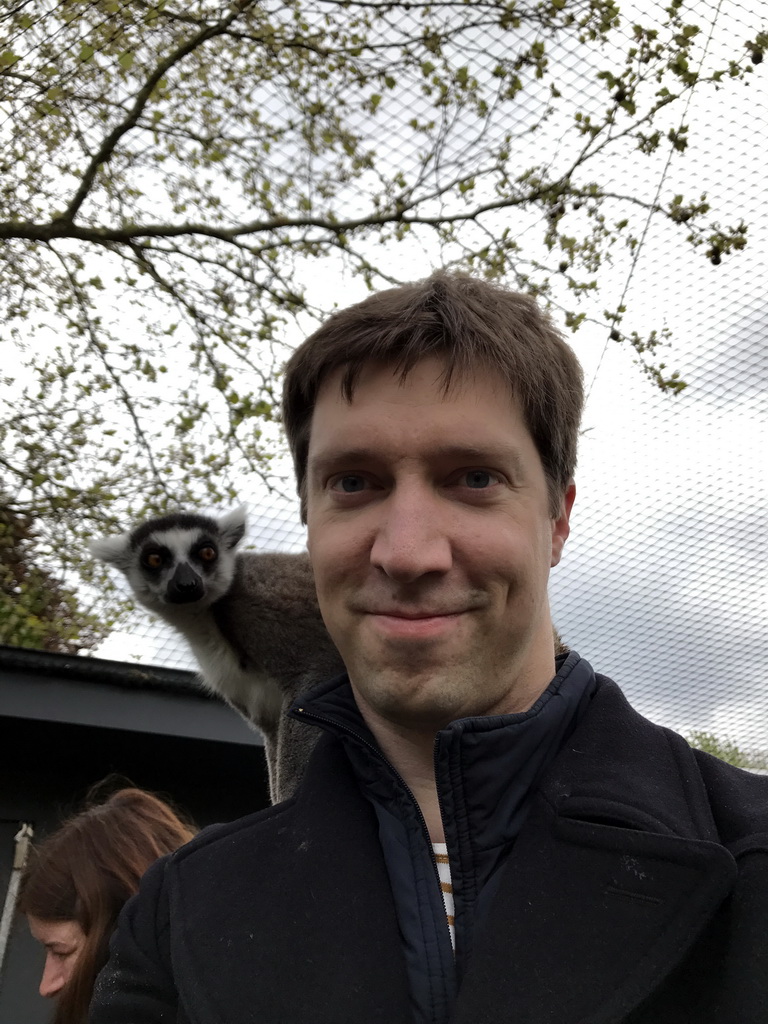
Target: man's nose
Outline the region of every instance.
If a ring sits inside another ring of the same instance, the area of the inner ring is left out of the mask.
[[[445,573],[452,567],[452,545],[446,521],[446,513],[436,495],[429,488],[413,486],[395,490],[380,507],[381,520],[377,529],[371,551],[371,562],[393,580],[408,583],[430,573]]]
[[[46,957],[45,965],[39,987],[39,992],[42,997],[47,998],[51,998],[58,994],[62,988],[65,980],[61,965],[49,952]]]

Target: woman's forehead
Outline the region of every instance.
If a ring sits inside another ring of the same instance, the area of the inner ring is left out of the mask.
[[[80,942],[84,937],[84,933],[79,923],[75,920],[49,921],[28,913],[27,917],[31,933],[36,940],[46,945],[58,943],[70,944],[74,942]]]

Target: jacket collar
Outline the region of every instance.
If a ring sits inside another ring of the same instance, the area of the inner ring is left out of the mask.
[[[452,723],[436,737],[436,766],[442,773],[453,759],[461,759],[462,771],[492,776],[499,791],[509,786],[509,756],[535,787],[539,785],[546,798],[562,812],[587,807],[625,827],[718,842],[719,838],[697,762],[688,745],[673,732],[654,725],[633,709],[617,685],[606,677],[595,674],[587,661],[574,652],[558,658],[558,673],[533,707],[523,714],[462,719]],[[314,688],[291,705],[290,717],[315,723],[376,760],[379,767],[386,762],[357,707],[347,675],[341,675]],[[477,808],[481,817],[497,805],[498,793],[488,793],[484,808]],[[499,759],[506,761],[506,771],[499,773]]]
[[[450,845],[450,832],[455,828],[471,834],[474,860],[480,852],[498,851],[515,838],[527,811],[529,797],[583,715],[597,686],[592,667],[575,652],[558,658],[558,672],[530,710],[519,714],[464,718],[451,723],[437,734],[435,742],[435,771],[442,812]],[[300,720],[311,720],[343,740],[359,778],[365,781],[370,797],[384,804],[403,804],[404,785],[395,769],[387,762],[359,712],[347,676],[342,676],[318,686],[294,703],[290,714]],[[481,888],[494,865],[492,854],[487,865],[473,864],[474,884]],[[460,868],[457,858],[453,870]]]
[[[588,715],[582,718],[542,783],[542,793],[560,813],[569,816],[596,817],[608,824],[683,838],[718,842],[719,838],[707,794],[693,751],[681,737],[670,730],[654,725],[633,709],[617,685],[605,677],[597,676],[597,690]]]

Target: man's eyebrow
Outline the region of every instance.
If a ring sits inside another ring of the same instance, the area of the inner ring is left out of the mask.
[[[495,442],[486,445],[465,443],[437,445],[429,451],[429,456],[470,464],[498,463],[512,464],[516,470],[522,467],[523,461],[519,451],[514,445]]]
[[[359,447],[340,448],[336,449],[330,447],[326,450],[309,456],[308,461],[309,468],[323,468],[340,464],[352,464],[364,462],[381,456],[374,449]]]
[[[486,445],[459,443],[438,444],[419,451],[418,456],[432,460],[458,462],[467,466],[493,464],[511,466],[516,473],[522,470],[523,462],[520,452],[512,445],[493,443]],[[318,473],[340,467],[354,467],[379,462],[385,457],[381,449],[370,447],[351,447],[336,449],[330,448],[309,457],[308,468],[311,473]]]

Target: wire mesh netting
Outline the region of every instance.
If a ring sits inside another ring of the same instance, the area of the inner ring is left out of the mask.
[[[761,657],[768,621],[768,493],[765,452],[768,447],[768,310],[765,294],[768,224],[765,177],[768,135],[765,75],[756,73],[719,90],[697,92],[663,129],[688,125],[689,148],[638,163],[631,147],[613,156],[605,177],[645,201],[706,193],[721,222],[748,224],[748,248],[715,264],[684,246],[671,225],[649,219],[636,250],[616,250],[602,268],[595,308],[614,309],[623,303],[639,329],[669,328],[674,341],[665,356],[670,368],[679,370],[689,388],[674,397],[657,392],[634,363],[631,351],[610,341],[607,329],[587,323],[571,340],[585,367],[589,391],[577,478],[578,496],[564,561],[552,574],[551,591],[554,619],[565,641],[620,684],[638,709],[657,721],[683,731],[704,730],[768,752],[768,688]],[[756,32],[758,5],[701,0],[689,6],[690,18],[701,27],[700,68],[705,70]],[[137,611],[135,620],[93,653],[184,668],[194,665],[178,637]],[[252,507],[249,541],[258,549],[298,549],[304,540],[295,501],[243,485],[240,491]],[[575,105],[600,104],[605,89],[596,76],[612,56],[574,43],[568,50],[560,43],[550,54]],[[521,108],[519,146],[523,165],[532,151],[551,168],[567,160],[565,111],[541,123],[534,136],[521,130],[535,122],[545,102],[533,89]],[[391,102],[376,129],[380,154],[393,163],[416,159],[413,134],[400,129],[408,120],[428,115],[427,103],[417,93]],[[452,149],[445,158],[465,170],[478,127],[469,123],[450,135]],[[520,236],[537,229],[521,215],[505,212],[484,223],[485,231],[515,226]],[[403,259],[419,277],[441,258],[421,248],[390,260]],[[342,304],[364,296],[364,287],[339,271],[335,297]],[[493,40],[479,34],[461,44],[473,48],[475,62],[496,60]],[[328,289],[328,277],[320,275],[316,292]],[[644,5],[644,18],[662,7]]]

